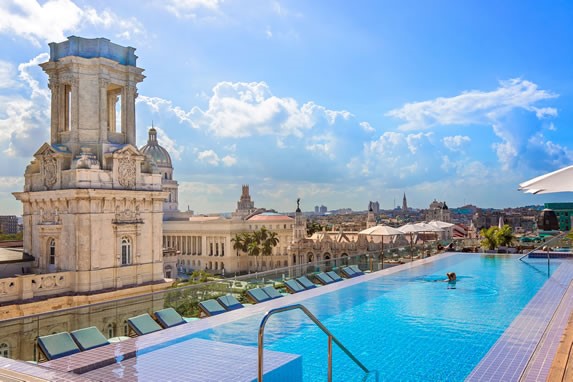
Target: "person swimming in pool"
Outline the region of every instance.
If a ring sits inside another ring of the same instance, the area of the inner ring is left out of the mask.
[[[447,280],[443,280],[448,282],[448,289],[456,289],[456,287],[457,277],[455,272],[449,272],[445,275],[447,276]]]

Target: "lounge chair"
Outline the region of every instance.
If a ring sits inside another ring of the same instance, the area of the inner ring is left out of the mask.
[[[40,356],[40,361],[47,360],[52,360],[80,352],[81,351],[68,332],[63,332],[55,334],[38,337],[37,343],[41,353]]]
[[[132,332],[136,333],[136,335],[143,335],[155,332],[160,330],[163,328],[148,314],[147,313],[134,317],[128,319],[128,325]]]
[[[320,273],[315,274],[315,278],[323,285],[325,285],[330,284],[335,282],[332,278],[325,273],[324,272],[320,272]]]
[[[167,328],[177,326],[197,319],[195,318],[186,318],[181,316],[175,309],[170,307],[171,308],[166,308],[155,312],[154,315],[157,321],[163,328]]]
[[[343,281],[343,277],[342,279],[337,273],[333,271],[330,271],[325,273],[332,278],[335,282],[342,281]]]
[[[353,270],[354,270],[357,276],[362,275],[364,275],[364,272],[361,270],[360,269],[357,265],[350,265],[352,266],[348,266]]]
[[[306,276],[302,276],[296,279],[296,281],[300,283],[305,289],[312,289],[316,287],[316,285],[309,280]]]
[[[233,295],[224,295],[226,296],[221,296],[217,298],[217,301],[228,311],[239,309],[244,307],[244,305],[237,300]]]
[[[289,279],[291,280],[285,280],[284,283],[285,285],[287,290],[291,293],[297,293],[306,290],[301,284],[294,279]]]
[[[80,329],[70,332],[71,336],[82,352],[88,350],[102,346],[108,345],[110,343],[97,327],[94,326]]]
[[[272,286],[268,286],[261,289],[271,297],[271,299],[273,299],[283,297],[283,295]]]
[[[357,272],[355,269],[349,266],[341,269],[341,273],[346,277],[349,278],[353,278],[365,274],[361,271]]]
[[[202,313],[203,313],[207,316],[213,316],[226,312],[226,310],[217,300],[213,299],[203,301],[199,302],[199,307]]]
[[[253,288],[255,289],[250,289],[246,291],[247,297],[253,301],[255,303],[259,303],[267,301],[272,299],[263,289],[259,288]]]

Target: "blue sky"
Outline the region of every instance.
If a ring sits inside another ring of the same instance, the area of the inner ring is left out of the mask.
[[[23,172],[37,148],[48,139],[49,99],[46,76],[37,65],[48,60],[48,43],[64,41],[67,36],[105,37],[116,43],[137,47],[138,65],[145,69],[146,80],[138,87],[137,119],[139,147],[147,142],[147,129],[154,123],[161,144],[171,152],[180,189],[180,208],[203,213],[235,210],[242,184],[249,184],[256,206],[292,211],[298,196],[305,211],[323,203],[331,209],[347,207],[364,211],[369,200],[378,200],[383,209],[399,205],[404,192],[411,207],[426,208],[435,198],[453,207],[468,203],[495,208],[573,200],[572,194],[528,195],[517,191],[518,183],[572,163],[573,81],[573,3],[566,1],[381,1],[153,0],[147,1],[3,0],[0,9],[0,213],[21,214],[21,207],[10,193],[23,189]]]

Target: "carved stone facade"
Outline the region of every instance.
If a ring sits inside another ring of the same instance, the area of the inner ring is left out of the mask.
[[[66,293],[91,292],[164,281],[161,243],[163,202],[167,194],[162,191],[161,175],[145,155],[135,147],[135,107],[136,83],[143,81],[142,69],[135,66],[134,49],[113,44],[106,39],[84,39],[71,36],[65,43],[50,44],[51,52],[50,61],[40,65],[48,75],[52,98],[51,140],[40,147],[25,172],[24,192],[13,193],[23,204],[24,252],[35,257],[32,273],[45,274],[45,278],[30,289],[32,296],[21,296],[26,299],[37,296],[40,290],[62,294],[62,288],[53,288],[61,283],[59,272],[71,272],[67,279]]]

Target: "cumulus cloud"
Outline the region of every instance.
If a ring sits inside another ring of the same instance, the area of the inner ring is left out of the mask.
[[[44,53],[37,56],[29,61],[18,66],[17,87],[24,89],[30,94],[25,97],[17,93],[0,96],[0,140],[8,146],[3,151],[7,156],[29,155],[37,149],[42,142],[46,140],[50,117],[50,94],[48,89],[40,85],[36,79],[34,71],[39,71],[38,64],[47,61],[48,55]]]
[[[541,89],[533,82],[518,78],[500,82],[498,88],[490,92],[477,90],[468,91],[453,97],[441,97],[431,100],[406,104],[400,108],[389,111],[386,115],[406,121],[398,128],[403,131],[421,130],[450,125],[464,126],[469,125],[489,125],[501,142],[497,142],[491,145],[504,169],[509,169],[516,165],[516,161],[527,148],[527,139],[540,128],[539,119],[552,118],[557,116],[557,110],[552,107],[540,106],[536,104],[558,97],[555,93]],[[455,140],[449,139],[443,143],[450,149]]]
[[[201,162],[206,163],[213,166],[218,166],[221,164],[224,166],[229,167],[235,165],[237,162],[237,158],[231,155],[227,155],[221,158],[215,151],[210,149],[208,150],[201,151],[197,153],[197,159]]]
[[[71,0],[49,0],[43,3],[32,0],[5,0],[0,3],[0,33],[7,33],[16,35],[28,40],[38,47],[43,43],[57,41],[64,41],[66,35],[80,27],[85,23],[105,28],[118,30],[117,36],[129,39],[135,34],[143,34],[143,25],[134,18],[121,17],[108,10],[98,11],[93,8],[81,8]]]
[[[360,122],[359,126],[360,125],[364,131],[370,133],[375,131],[375,129],[367,122]]]
[[[501,81],[498,89],[488,92],[476,90],[468,91],[456,96],[448,98],[442,97],[432,100],[413,103],[408,103],[400,108],[389,111],[385,115],[407,121],[400,126],[400,130],[422,130],[438,126],[453,125],[481,124],[490,122],[503,115],[515,109],[522,109],[534,112],[539,116],[557,115],[557,111],[553,108],[538,108],[533,105],[539,101],[556,98],[557,94],[539,89],[535,83],[521,79],[512,79],[505,81]]]
[[[265,82],[254,82],[250,83],[240,82],[221,82],[214,86],[212,95],[206,110],[195,107],[187,111],[167,100],[161,98],[140,96],[138,101],[146,104],[154,111],[164,110],[176,116],[180,122],[187,123],[194,128],[204,129],[219,137],[246,137],[260,135],[273,135],[281,137],[290,136],[302,137],[304,131],[309,130],[322,122],[332,126],[340,119],[347,120],[353,115],[347,111],[340,111],[332,110],[311,101],[300,105],[294,98],[282,98],[273,95]]]
[[[471,141],[471,139],[467,136],[455,135],[457,136],[447,136],[442,139],[443,143],[445,147],[452,151],[462,151],[463,146]]]

